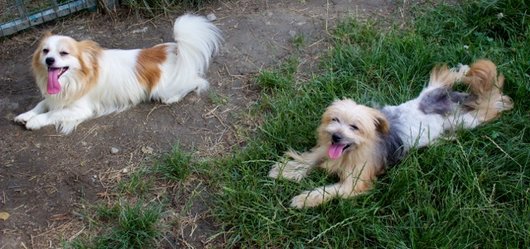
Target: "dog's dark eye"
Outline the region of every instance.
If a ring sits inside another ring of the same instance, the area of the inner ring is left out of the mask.
[[[332,118],[331,121],[336,122],[340,122],[338,118]]]
[[[48,49],[44,49],[41,51],[45,54],[46,54],[50,51]]]
[[[356,125],[352,124],[351,126],[350,124],[350,128],[353,130],[358,130],[358,127]]]
[[[60,54],[62,56],[68,55],[70,53],[63,51],[61,51]]]

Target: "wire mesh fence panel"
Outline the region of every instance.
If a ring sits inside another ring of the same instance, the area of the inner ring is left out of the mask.
[[[25,29],[60,17],[65,16],[84,9],[95,9],[97,4],[97,0],[0,0],[0,37],[9,35]]]

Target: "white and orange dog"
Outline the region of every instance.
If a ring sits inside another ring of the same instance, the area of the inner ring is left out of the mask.
[[[291,206],[297,208],[317,206],[335,197],[347,198],[362,194],[371,188],[376,177],[388,167],[399,162],[411,148],[427,146],[442,136],[461,128],[470,129],[499,116],[502,111],[510,110],[513,106],[511,99],[501,93],[504,79],[502,75],[497,76],[496,66],[490,60],[479,60],[469,67],[463,66],[453,69],[442,66],[433,69],[428,86],[414,99],[397,106],[386,106],[379,110],[356,103],[348,99],[335,101],[324,113],[318,132],[317,145],[311,151],[300,154],[291,150],[285,154],[294,160],[276,163],[270,171],[269,176],[273,178],[284,178],[294,181],[300,181],[312,169],[318,166],[333,174],[337,174],[340,180],[338,183],[303,192],[292,199]],[[453,91],[452,87],[459,80],[470,86],[471,93]]]
[[[203,77],[207,69],[211,58],[219,49],[221,38],[219,29],[203,17],[187,14],[176,19],[173,30],[175,42],[160,44],[150,48],[129,50],[103,49],[95,41],[77,41],[70,37],[48,34],[43,38],[33,56],[32,67],[36,80],[44,99],[31,110],[17,116],[14,121],[25,124],[26,129],[34,130],[49,125],[55,125],[57,129],[66,134],[74,130],[78,124],[90,118],[124,110],[145,100],[158,100],[167,104],[176,102],[192,91],[200,92],[208,88],[208,82]]]

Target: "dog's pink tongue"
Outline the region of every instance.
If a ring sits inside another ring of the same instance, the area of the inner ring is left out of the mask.
[[[331,144],[328,150],[328,156],[332,159],[334,160],[340,157],[342,153],[343,149],[346,145],[344,144]]]
[[[61,88],[61,87],[58,80],[59,76],[59,72],[62,70],[58,68],[53,68],[48,70],[48,75],[47,90],[48,94],[56,94],[60,92]]]

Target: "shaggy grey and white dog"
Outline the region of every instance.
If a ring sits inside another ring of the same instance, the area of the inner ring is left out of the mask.
[[[511,99],[501,93],[504,79],[502,75],[498,76],[495,64],[488,60],[480,60],[471,65],[450,69],[445,66],[438,66],[432,70],[429,83],[416,98],[396,106],[386,106],[379,110],[359,104],[349,99],[335,101],[324,112],[318,132],[317,145],[310,151],[300,154],[290,150],[286,154],[292,161],[275,163],[268,175],[274,178],[284,178],[295,181],[299,181],[308,174],[311,169],[318,166],[333,174],[337,174],[341,180],[337,183],[303,192],[292,199],[291,206],[297,208],[317,206],[335,197],[353,197],[371,189],[373,181],[388,167],[399,162],[411,148],[427,146],[442,136],[461,128],[470,129],[495,118],[503,111],[509,110],[513,107]],[[453,91],[452,86],[459,81],[469,85],[470,93]]]

